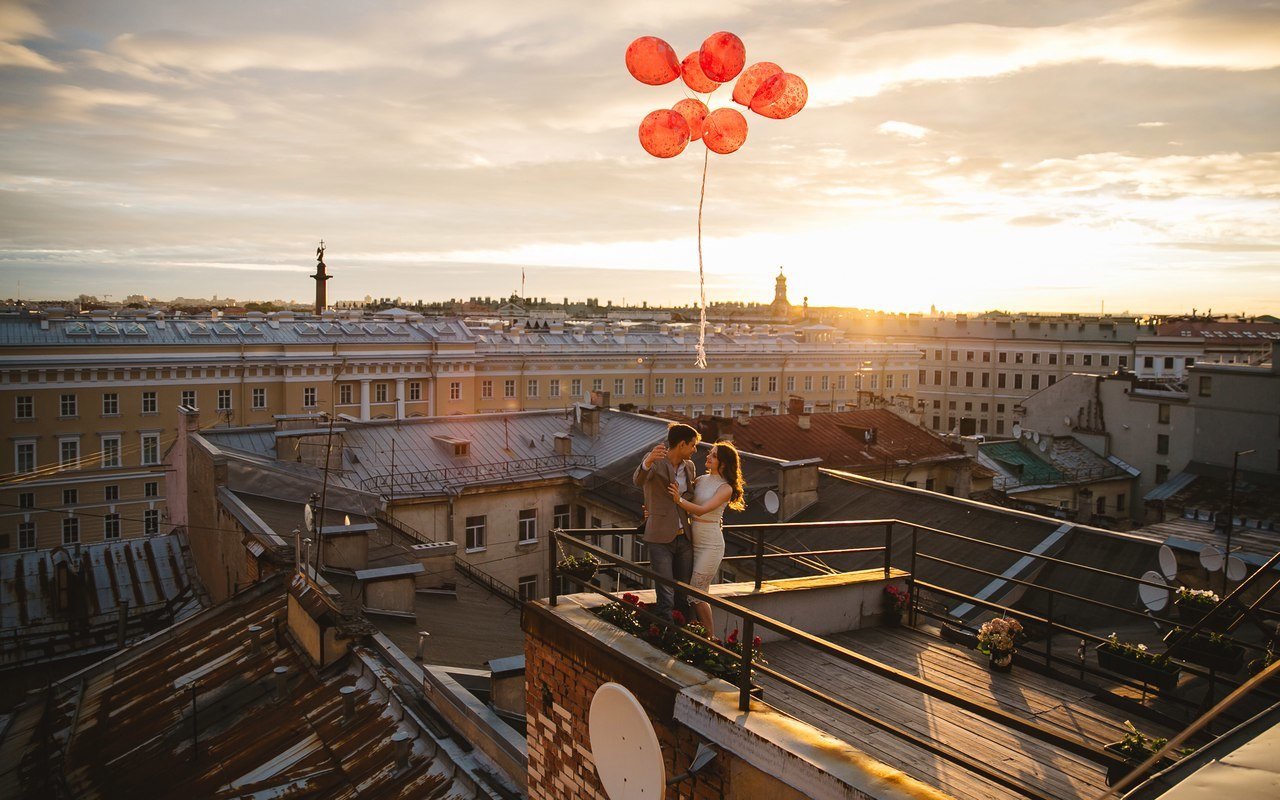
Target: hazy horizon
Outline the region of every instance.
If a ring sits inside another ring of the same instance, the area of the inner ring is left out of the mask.
[[[421,4],[309,2],[23,2],[0,0],[0,268],[5,294],[30,298],[123,295],[307,299],[317,241],[327,241],[331,301],[384,296],[431,301],[518,292],[523,268],[527,295],[686,305],[697,300],[696,224],[702,145],[668,161],[648,157],[635,140],[639,119],[690,94],[681,83],[645,87],[626,74],[622,52],[636,35],[660,35],[683,57],[715,30],[733,30],[747,43],[747,61],[773,60],[809,82],[809,106],[785,122],[749,115],[748,143],[732,156],[711,155],[703,223],[708,300],[769,302],[778,268],[786,268],[791,302],[899,311],[1011,309],[1122,313],[1277,313],[1280,297],[1280,7],[1265,3],[1095,0],[1066,4],[929,0],[718,4],[475,0]],[[712,108],[728,104],[729,86],[711,95]]]

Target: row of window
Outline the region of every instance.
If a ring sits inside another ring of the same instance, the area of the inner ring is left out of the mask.
[[[74,506],[80,502],[80,488],[62,488],[61,502],[63,506]],[[35,492],[22,492],[18,494],[19,509],[27,510],[36,509]],[[115,502],[120,500],[119,484],[110,484],[103,487],[103,502]],[[145,481],[144,485],[144,498],[154,499],[159,497],[159,483],[155,481]]]
[[[958,371],[952,369],[947,376],[947,386],[954,387],[964,386],[970,388],[991,388],[992,373],[967,371],[963,373],[963,385]],[[1009,389],[1009,376],[1012,375],[1012,389],[1017,390],[1024,389],[1024,385],[1033,390],[1040,390],[1042,383],[1040,373],[1030,373],[1029,380],[1025,380],[1024,373],[1013,373],[1000,372],[995,373],[997,389]],[[921,387],[934,386],[943,386],[943,370],[934,370],[932,384],[928,380],[927,370],[920,370],[918,378]],[[1056,383],[1057,375],[1049,374],[1045,378],[1044,386],[1051,386]]]
[[[800,383],[804,391],[829,391],[833,389],[843,391],[848,389],[847,375],[836,375],[834,381],[827,375],[803,377]],[[778,393],[779,376],[751,376],[745,380],[750,392]],[[685,396],[687,386],[691,386],[693,396],[705,394],[705,380],[700,377],[693,378],[689,385],[683,377],[671,378],[672,395]],[[881,376],[856,374],[853,378],[854,388],[860,390],[866,387],[873,390],[879,390]],[[482,379],[480,383],[480,399],[491,399],[495,397],[496,380]],[[527,378],[525,396],[529,398],[541,397],[541,379]],[[615,398],[627,396],[627,378],[615,378],[612,382],[611,394]],[[517,397],[517,379],[505,379],[502,383],[502,396],[508,399]],[[548,398],[561,398],[563,384],[560,379],[547,379]],[[632,395],[639,397],[646,395],[646,377],[631,378]],[[652,385],[654,395],[663,396],[667,394],[668,383],[666,377],[654,377]],[[579,397],[582,393],[582,379],[572,379],[569,383],[569,397]],[[716,376],[712,381],[712,394],[724,394],[725,378]],[[744,377],[732,377],[731,381],[732,393],[741,395],[744,385]],[[797,392],[797,376],[787,376],[785,382],[786,392]],[[461,399],[461,383],[450,383],[450,399]],[[605,379],[592,379],[591,391],[605,391]],[[898,376],[899,389],[910,388],[909,373]],[[885,374],[884,389],[893,389],[895,382],[894,374]]]
[[[373,393],[372,401],[376,403],[389,403],[390,385],[385,382],[377,382],[372,385]],[[354,384],[348,383],[341,383],[338,387],[339,394],[338,405],[351,405],[355,403],[354,396]],[[407,400],[411,402],[421,401],[422,397],[422,381],[408,381],[407,386]],[[304,390],[304,406],[316,406],[316,388],[307,386]],[[461,386],[455,382],[450,386]]]
[[[32,521],[20,521],[17,527],[17,550],[29,550],[37,548],[38,523]],[[82,521],[79,517],[66,517],[61,520],[61,544],[72,545],[81,543]],[[104,541],[118,539],[121,534],[121,515],[117,513],[110,513],[102,516],[102,532]],[[160,511],[156,509],[143,510],[143,532],[147,535],[157,535],[160,530]]]
[[[64,437],[58,441],[58,466],[70,469],[88,468],[95,465],[90,462],[99,461],[97,465],[106,468],[123,466],[122,435],[115,434],[100,436],[100,452],[82,458],[79,437]],[[15,442],[15,473],[34,473],[38,467],[37,442],[27,440]],[[143,466],[159,465],[160,461],[160,433],[144,433],[140,435],[139,464]]]
[[[465,517],[465,549],[469,552],[485,550],[487,546],[487,515]],[[517,544],[528,544],[538,541],[538,513],[536,508],[520,509],[517,514]],[[552,528],[570,528],[570,505],[564,504],[554,506]]]

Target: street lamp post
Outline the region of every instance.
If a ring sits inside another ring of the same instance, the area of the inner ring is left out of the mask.
[[[1231,539],[1233,530],[1236,486],[1239,456],[1256,453],[1255,449],[1234,451],[1229,491],[1225,537],[1225,551],[1223,567],[1223,597],[1227,595],[1227,567],[1231,552]]]

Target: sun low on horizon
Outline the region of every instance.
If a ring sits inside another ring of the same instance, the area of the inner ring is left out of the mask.
[[[685,86],[643,86],[627,74],[622,51],[639,35],[661,36],[682,59],[715,31],[733,31],[746,45],[747,63],[768,60],[804,76],[809,98],[803,112],[783,120],[754,117],[739,151],[709,156],[701,223],[708,301],[769,301],[779,266],[787,274],[792,302],[905,311],[990,309],[1175,313],[1196,308],[1257,315],[1280,308],[1280,9],[1266,3],[1092,1],[1068,4],[921,2],[750,4],[517,3],[500,0],[357,6],[333,2],[276,5],[268,14],[253,3],[133,2],[113,5],[0,1],[0,145],[0,294],[18,298],[229,296],[246,299],[305,297],[314,242],[326,239],[334,300],[388,295],[430,301],[520,292],[536,296],[690,305],[698,298],[697,214],[702,174],[701,143],[672,159],[652,159],[636,140],[641,118],[693,95]],[[709,95],[708,107],[731,107],[728,83]]]

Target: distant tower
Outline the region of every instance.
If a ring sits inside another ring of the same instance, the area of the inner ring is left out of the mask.
[[[333,276],[326,274],[326,266],[323,260],[325,249],[324,241],[321,240],[316,252],[317,262],[317,272],[311,276],[316,282],[315,313],[318,317],[327,306],[327,295],[325,283]]]
[[[779,273],[776,279],[775,288],[775,297],[771,305],[772,315],[774,318],[785,319],[790,316],[791,306],[787,298],[786,278],[780,266]]]

